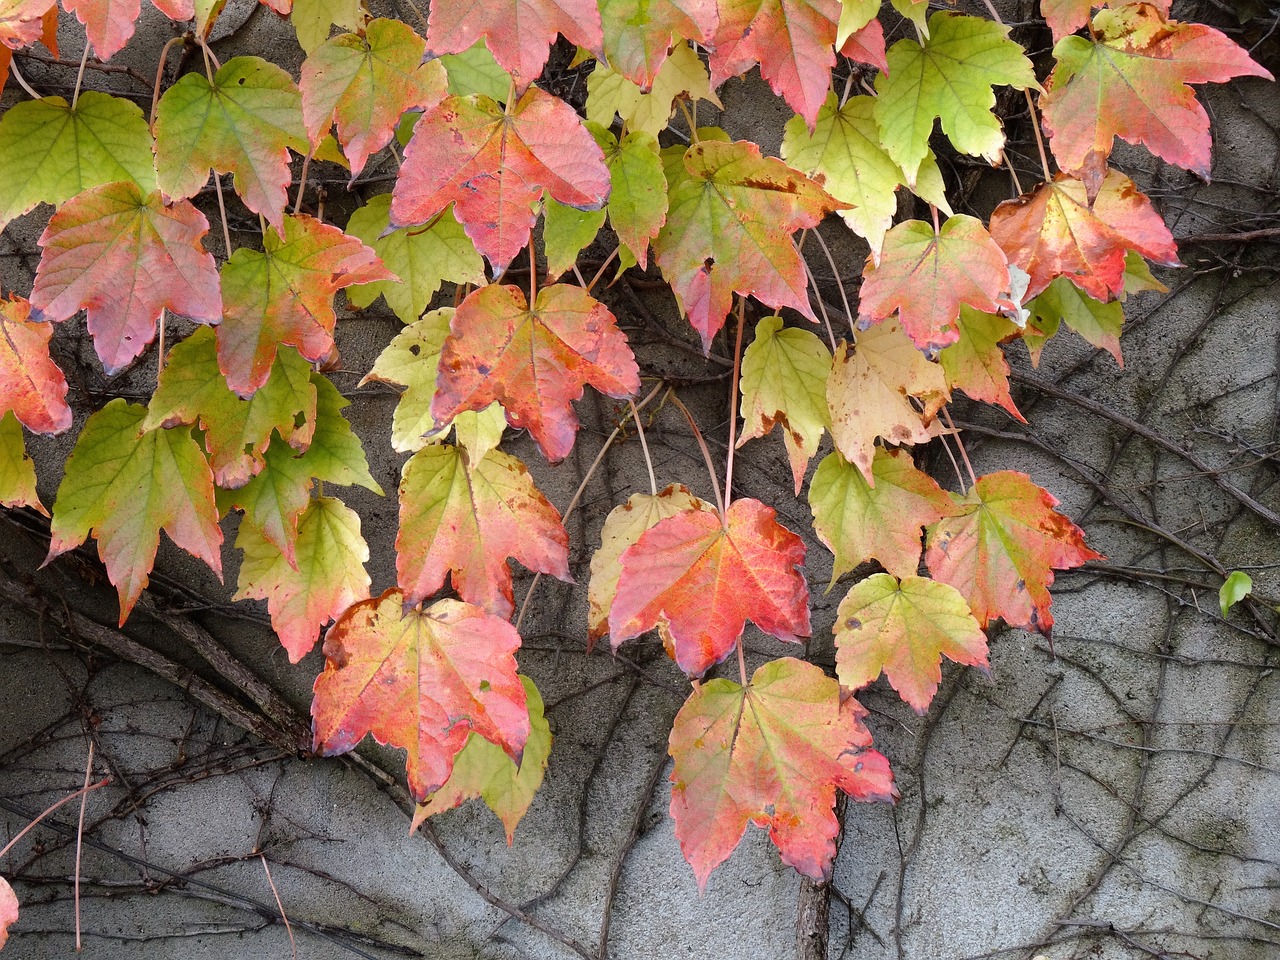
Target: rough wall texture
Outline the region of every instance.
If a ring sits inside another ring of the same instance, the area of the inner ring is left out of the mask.
[[[1273,606],[1280,601],[1277,453],[1280,448],[1280,289],[1274,228],[1280,215],[1280,98],[1272,86],[1250,82],[1210,95],[1218,136],[1214,185],[1202,186],[1132,150],[1120,158],[1160,204],[1179,238],[1272,227],[1253,243],[1189,242],[1184,270],[1164,276],[1174,294],[1130,302],[1123,370],[1067,333],[1052,342],[1036,371],[1013,349],[1026,428],[998,412],[960,406],[976,470],[1023,469],[1060,498],[1108,560],[1058,580],[1054,643],[1012,630],[993,636],[991,676],[951,669],[929,715],[917,718],[880,682],[863,695],[879,746],[894,762],[903,796],[897,807],[850,805],[833,883],[826,892],[801,883],[754,829],[700,897],[667,819],[666,733],[687,687],[653,638],[625,647],[622,658],[584,652],[584,589],[540,581],[525,621],[521,666],[541,687],[556,737],[546,782],[510,848],[496,819],[475,803],[438,819],[433,835],[407,837],[390,752],[368,749],[365,764],[301,758],[280,734],[305,715],[319,654],[291,668],[254,604],[228,605],[237,572],[228,549],[225,587],[179,551],[161,550],[154,607],[141,607],[124,632],[154,656],[151,670],[136,665],[118,637],[65,629],[67,608],[105,625],[115,622],[115,599],[88,564],[64,559],[38,577],[35,602],[24,580],[44,556],[38,529],[24,516],[0,518],[0,836],[81,781],[89,735],[113,782],[88,802],[81,897],[87,956],[156,958],[291,955],[274,894],[291,920],[299,957],[564,958],[797,957],[797,911],[830,896],[830,958],[1125,957],[1280,957],[1280,685]],[[64,957],[71,949],[75,807],[67,807],[2,865],[24,903],[5,958]],[[725,436],[727,367],[699,357],[660,290],[620,283],[607,296],[648,365],[685,382],[713,437]],[[380,484],[394,491],[400,464],[385,436],[393,395],[354,386],[398,324],[377,308],[338,324],[342,387]],[[646,476],[633,437],[607,457],[570,526],[579,583],[604,514]],[[737,490],[776,504],[790,529],[809,529],[807,504],[793,498],[780,442],[754,441],[739,462]],[[548,470],[526,440],[513,441],[562,508],[618,415],[612,402],[584,399],[579,453]],[[80,416],[103,394],[144,393],[154,381],[154,358],[108,384],[74,322],[59,329],[55,346],[77,377]],[[705,487],[703,465],[681,421],[665,410],[648,431],[659,479]],[[734,82],[724,94],[736,130],[774,149],[786,113],[761,85]],[[394,499],[343,491],[364,520],[375,591],[393,583]],[[265,49],[296,74],[292,42],[267,10],[233,0],[229,49]],[[156,18],[120,59],[139,74],[90,74],[90,83],[149,99],[147,80],[170,27]],[[830,556],[812,543],[808,573],[815,589],[812,659],[829,665],[836,594],[823,596]],[[5,233],[0,252],[5,289],[29,289],[39,212]],[[1229,569],[1249,570],[1259,599],[1220,617],[1216,589]],[[42,493],[50,503],[67,442],[39,447]],[[1001,174],[975,179],[969,202],[981,214],[1008,191]],[[26,73],[45,92],[60,92],[74,73],[32,64]],[[837,259],[855,275],[862,254],[830,224]],[[64,58],[78,59],[77,31],[64,25]],[[345,199],[335,176],[330,214],[342,223]],[[213,666],[219,652],[239,658],[244,675]],[[775,655],[781,646],[755,633],[753,655]],[[839,302],[828,269],[814,265],[829,302]],[[934,451],[934,473],[955,485],[947,458]],[[278,703],[249,682],[255,674],[281,697]],[[259,721],[247,734],[235,718]]]

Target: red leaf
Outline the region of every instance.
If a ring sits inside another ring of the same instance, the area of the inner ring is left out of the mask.
[[[9,927],[19,919],[19,903],[10,885],[4,878],[0,877],[0,949],[4,946],[8,938]]]
[[[1081,529],[1054,509],[1059,501],[1020,472],[1005,471],[982,476],[966,497],[956,499],[961,510],[953,517],[945,518],[929,529],[926,563],[933,578],[958,588],[983,628],[999,617],[1011,626],[1038,630],[1048,637],[1053,625],[1048,588],[1054,581],[1054,571],[1073,568],[1102,556],[1085,546]]]
[[[599,209],[608,198],[610,182],[602,151],[569,104],[534,87],[505,111],[488,97],[450,97],[428,111],[417,123],[393,192],[390,219],[392,228],[427,223],[452,202],[458,219],[478,249],[500,274],[528,241],[537,215],[530,207],[545,189],[556,201],[581,209]]]
[[[10,49],[21,49],[47,37],[46,24],[46,17],[52,10],[56,18],[56,0],[3,0],[0,4],[0,44]],[[54,39],[56,45],[56,33]]]
[[[617,327],[613,313],[579,286],[559,284],[539,289],[533,310],[519,287],[495,284],[476,289],[457,309],[440,357],[437,391],[431,408],[434,421],[445,424],[464,410],[482,410],[495,401],[503,403],[511,427],[528,429],[548,459],[556,463],[571,451],[579,424],[572,407],[588,383],[611,397],[623,399],[639,391],[638,369],[625,335]]]
[[[600,15],[595,0],[490,0],[484,3],[437,2],[430,5],[427,38],[430,58],[445,54],[462,53],[483,37],[495,60],[514,77],[521,91],[541,74],[557,32],[574,44],[599,52],[602,40]]]
[[[208,232],[208,220],[186,200],[166,207],[158,190],[145,195],[134,182],[116,182],[86,190],[64,204],[51,219],[40,240],[43,251],[31,297],[33,310],[45,320],[63,321],[85,308],[95,348],[109,376],[113,375],[142,353],[155,337],[158,319],[165,309],[204,323],[219,323],[223,310],[218,274],[213,257],[202,247],[201,238]]]
[[[1061,172],[1051,184],[1042,184],[1019,198],[1001,203],[991,216],[990,234],[1014,264],[1029,274],[1031,281],[1022,299],[1029,300],[1044,290],[1056,276],[1065,276],[1091,297],[1104,302],[1124,295],[1125,254],[1131,249],[1165,266],[1179,267],[1176,244],[1162,217],[1128,177],[1116,171],[1108,171],[1092,201],[1086,195],[1086,183]]]
[[[841,9],[839,0],[720,0],[720,22],[713,41],[710,61],[711,83],[715,87],[759,63],[762,76],[780,96],[813,127],[830,86],[830,71],[835,62],[834,46]]]
[[[315,683],[312,708],[315,750],[329,757],[352,750],[367,733],[380,743],[407,750],[409,788],[419,802],[448,781],[455,757],[472,731],[499,746],[517,761],[530,731],[525,690],[516,673],[515,651],[521,640],[511,624],[472,605],[453,600],[441,600],[427,608],[404,609],[404,596],[395,588],[379,597],[354,604],[328,632],[324,644],[326,667]]]
[[[732,853],[751,822],[767,828],[784,861],[814,880],[829,879],[839,825],[833,810],[837,786],[859,800],[896,801],[898,794],[886,759],[870,747],[872,738],[861,721],[867,712],[851,697],[841,701],[839,685],[818,667],[789,657],[761,665],[746,688],[724,678],[697,686],[676,717],[668,744],[673,761],[671,810],[683,854],[693,868],[701,890],[712,871]]]
[[[73,421],[72,411],[66,402],[68,384],[61,370],[50,356],[49,345],[53,330],[52,324],[35,322],[29,319],[30,304],[20,296],[0,300],[0,417],[11,409],[20,421],[32,431],[49,434],[61,433],[69,428]]]
[[[886,57],[886,47],[883,26],[879,20],[874,18],[864,26],[850,35],[840,51],[842,55],[857,62],[872,65],[883,73],[888,73],[888,65]]]
[[[801,539],[777,523],[774,509],[754,499],[739,499],[730,504],[723,522],[715,513],[692,509],[661,520],[622,555],[622,571],[608,621],[613,648],[663,623],[669,630],[678,664],[689,675],[700,676],[732,651],[749,619],[771,636],[791,643],[810,635],[808,590],[803,571],[805,548]]]
[[[948,218],[938,233],[927,223],[914,220],[898,224],[886,234],[878,266],[869,255],[860,296],[859,319],[865,325],[883,320],[896,310],[908,335],[920,349],[943,347],[959,339],[956,325],[961,303],[992,313],[1000,310],[999,296],[1010,288],[1005,255],[978,219],[960,215]]]

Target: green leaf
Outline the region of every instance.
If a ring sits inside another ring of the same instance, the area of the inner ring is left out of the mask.
[[[483,95],[505,104],[511,92],[511,75],[497,63],[484,41],[480,40],[462,53],[443,55],[440,59],[447,73],[449,94],[457,96]]]
[[[587,81],[586,119],[607,128],[612,125],[615,114],[623,120],[629,131],[645,131],[656,138],[668,124],[677,98],[686,94],[690,100],[707,100],[720,109],[721,105],[712,89],[706,67],[687,43],[680,43],[672,51],[660,68],[650,91],[646,93],[635,83],[601,63],[597,63]]]
[[[550,727],[545,717],[543,700],[533,681],[521,674],[520,679],[525,689],[531,728],[518,766],[503,749],[476,733],[471,732],[463,749],[456,757],[449,780],[417,807],[410,830],[414,831],[429,817],[456,807],[466,800],[479,797],[499,817],[505,827],[508,843],[512,842],[516,827],[525,814],[542,782],[553,742]]]
[[[1020,45],[1008,38],[1009,28],[989,20],[942,11],[930,17],[928,38],[923,45],[912,39],[898,40],[887,53],[889,73],[877,76],[875,114],[885,151],[901,166],[909,185],[916,183],[936,118],[941,120],[943,131],[958,151],[985,158],[994,165],[1001,163],[1005,138],[1000,121],[991,110],[995,105],[994,85],[1006,85],[1021,89],[1038,89],[1032,65]]]
[[[211,468],[188,428],[143,430],[147,409],[117,398],[88,418],[69,457],[54,506],[48,561],[82,544],[91,533],[98,541],[98,552],[119,595],[121,626],[147,584],[163,528],[175,544],[205,562],[220,578],[222,533],[219,528]]]
[[[545,195],[543,209],[543,234],[544,248],[547,261],[547,273],[550,278],[557,278],[573,266],[580,252],[593,241],[604,223],[607,215],[605,208],[589,211],[583,211],[563,204]]]
[[[743,430],[737,445],[769,433],[775,425],[780,426],[792,471],[796,495],[800,491],[809,461],[815,454],[829,424],[826,389],[832,366],[832,356],[826,345],[812,332],[797,328],[784,328],[781,316],[762,317],[756,328],[755,337],[742,356],[741,379]]]
[[[366,308],[381,294],[402,323],[413,323],[425,312],[443,283],[482,285],[486,282],[483,260],[448,206],[428,227],[407,227],[388,232],[391,194],[374,196],[351,215],[346,232],[372,247],[386,266],[400,281],[383,281],[352,286],[347,293],[348,299],[355,307]]]
[[[304,155],[309,148],[298,89],[285,70],[258,57],[236,57],[219,68],[211,84],[202,73],[187,73],[162,95],[155,115],[156,165],[161,190],[171,199],[190,198],[208,183],[210,167],[219,174],[233,173],[235,189],[249,209],[265,217],[277,230],[282,230],[287,187],[291,180],[289,147]]]
[[[289,18],[295,30],[299,45],[309,55],[328,39],[333,25],[353,31],[361,29],[365,23],[360,0],[294,0]]]
[[[588,122],[588,128],[604,152],[611,179],[611,191],[607,207],[609,221],[620,241],[632,254],[642,268],[647,267],[649,244],[658,234],[666,219],[668,204],[667,184],[656,138],[644,131],[631,131],[618,141],[609,130]]]
[[[34,461],[26,454],[22,429],[13,412],[9,410],[0,419],[0,505],[7,507],[29,507],[47,516],[48,512],[41,503],[37,494]]]
[[[1250,575],[1242,571],[1235,570],[1227,577],[1219,591],[1220,606],[1223,618],[1227,617],[1233,606],[1251,594],[1253,586],[1253,582]]]
[[[94,91],[83,91],[74,109],[60,96],[16,103],[0,119],[0,229],[42,202],[57,205],[88,188],[115,181],[133,181],[144,193],[156,189],[150,134],[141,110],[129,101]]]

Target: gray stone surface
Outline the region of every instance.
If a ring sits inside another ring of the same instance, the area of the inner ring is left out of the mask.
[[[1052,396],[1021,383],[1016,392],[1031,426],[959,403],[976,470],[1022,469],[1060,498],[1107,560],[1057,581],[1054,642],[1015,631],[993,631],[990,676],[951,668],[928,716],[915,717],[881,681],[860,696],[904,794],[897,807],[850,805],[831,892],[831,958],[1128,957],[1266,958],[1280,956],[1280,696],[1276,675],[1279,528],[1249,512],[1218,483],[1225,479],[1272,511],[1280,509],[1275,457],[1280,443],[1276,245],[1188,244],[1185,270],[1164,275],[1175,294],[1130,302],[1124,369],[1064,332],[1032,372],[1020,346],[1009,351],[1018,370],[1056,386]],[[556,958],[599,955],[602,918],[609,916],[608,956],[623,959],[794,957],[799,881],[754,828],[700,896],[671,832],[665,749],[668,728],[687,688],[652,637],[624,648],[625,660],[584,652],[584,589],[542,580],[526,618],[521,666],[543,690],[556,738],[546,782],[510,848],[489,811],[474,802],[435,822],[447,863],[366,767],[290,754],[242,732],[174,686],[57,628],[57,609],[40,619],[0,602],[0,837],[81,783],[90,738],[97,773],[114,779],[87,802],[81,909],[86,956],[153,959],[291,955],[263,857],[303,957]],[[1214,185],[1207,188],[1131,149],[1116,154],[1160,203],[1179,237],[1272,225],[1280,209],[1276,88],[1252,81],[1210,96],[1219,138]],[[166,543],[155,576],[160,602],[191,617],[305,715],[319,654],[290,667],[256,604],[228,605],[236,579],[235,551],[225,550],[226,585]],[[354,386],[398,324],[377,308],[338,325],[343,364],[333,379],[356,401],[347,411],[389,496],[341,491],[364,518],[375,591],[394,583],[395,490],[400,463],[384,436],[393,396]],[[24,903],[5,958],[60,958],[73,950],[74,803],[0,862]],[[648,366],[692,383],[681,394],[700,411],[717,456],[724,456],[725,368],[672,345],[685,337],[664,293],[617,288],[606,294]],[[609,455],[569,526],[579,584],[605,512],[645,481],[638,445],[631,436]],[[579,451],[551,469],[523,437],[510,443],[562,509],[618,414],[613,402],[587,397]],[[793,498],[780,442],[772,436],[743,448],[735,489],[775,504],[789,528],[809,530],[808,505]],[[60,328],[55,346],[76,381],[78,415],[102,394],[145,392],[154,381],[154,360],[105,382],[76,321]],[[108,625],[116,621],[115,596],[90,566],[67,558],[39,576],[41,593]],[[707,492],[704,468],[681,420],[668,408],[649,427],[658,477]],[[164,623],[140,608],[125,632],[252,707]],[[733,82],[722,96],[750,133],[772,148],[787,116],[759,85]],[[45,545],[23,518],[0,516],[0,577],[22,579],[39,565]],[[830,629],[840,592],[823,595],[831,558],[813,543],[807,572],[815,588],[813,660],[831,663]],[[31,244],[44,221],[38,212],[4,233],[4,289],[29,289]],[[297,66],[270,13],[247,5],[234,43],[273,44],[273,58]],[[1227,569],[1248,569],[1261,602],[1219,616],[1216,589]],[[147,76],[169,28],[157,19],[121,58]],[[45,502],[51,502],[68,441],[36,442]],[[559,941],[486,902],[456,870],[554,930]],[[998,173],[981,179],[971,201],[984,214],[1008,189]],[[840,263],[855,275],[861,253],[829,226]],[[31,66],[27,77],[52,93],[68,73]],[[1022,128],[1013,155],[1029,180],[1035,152]],[[810,258],[828,302],[839,302],[824,258]],[[779,643],[751,633],[753,659],[784,653]],[[957,481],[940,449],[929,452],[935,475],[954,487]],[[400,758],[375,746],[362,754],[394,774]],[[122,90],[128,77],[89,74],[90,84]],[[326,209],[341,223],[347,201],[336,186]],[[1133,435],[1131,420],[1145,425],[1173,450]],[[74,32],[64,25],[64,57],[77,57]],[[1073,396],[1103,403],[1107,416],[1085,410]],[[1189,450],[1214,471],[1210,476],[1176,450]]]

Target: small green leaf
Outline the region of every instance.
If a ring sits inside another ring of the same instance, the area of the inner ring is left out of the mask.
[[[580,210],[561,203],[548,196],[544,201],[543,239],[549,277],[557,278],[573,266],[580,252],[593,241],[604,223],[607,215],[605,208],[589,211]]]
[[[449,94],[457,96],[483,95],[505,104],[510,94],[512,78],[496,61],[482,39],[461,53],[444,55],[440,59],[447,73]]]
[[[47,516],[47,512],[41,503],[37,494],[34,461],[26,454],[22,429],[13,412],[9,410],[0,419],[0,505],[7,507],[30,507]]]
[[[1251,594],[1253,585],[1251,576],[1243,571],[1235,570],[1227,577],[1219,591],[1220,606],[1223,617],[1227,617],[1232,607]]]

